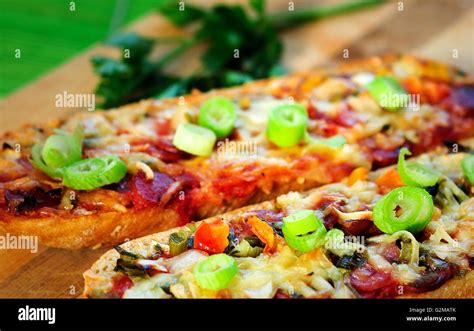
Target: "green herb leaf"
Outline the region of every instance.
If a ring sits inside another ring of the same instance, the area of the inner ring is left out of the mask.
[[[129,55],[124,57],[124,61],[129,61],[133,62],[142,60],[151,50],[155,41],[140,36],[134,32],[129,32],[120,34],[114,36],[106,42],[107,45],[112,46],[118,47],[124,50],[129,50]]]
[[[128,32],[116,35],[106,42],[109,46],[121,48],[124,56],[120,60],[97,55],[91,59],[95,72],[101,77],[95,93],[99,96],[100,107],[110,108],[149,97],[168,98],[188,93],[195,88],[204,91],[216,88],[233,86],[256,79],[260,79],[282,74],[286,72],[280,63],[283,47],[278,32],[289,27],[293,27],[315,19],[319,19],[362,9],[385,1],[376,0],[357,2],[350,1],[332,6],[312,6],[293,12],[284,11],[272,14],[265,14],[265,0],[249,0],[249,6],[257,15],[241,5],[216,4],[211,9],[172,0],[160,0],[157,11],[177,26],[187,26],[192,23],[196,24],[193,37],[184,39],[180,37],[167,37],[154,40],[142,37],[132,32]],[[204,41],[208,46],[201,58],[202,67],[196,72],[187,77],[178,77],[165,73],[165,66],[176,59],[191,47]],[[170,42],[180,42],[175,48],[158,58],[149,58],[154,44]]]
[[[170,21],[174,24],[178,26],[185,26],[203,18],[206,16],[206,11],[201,8],[184,2],[180,2],[173,0],[160,0],[157,10]]]
[[[263,15],[265,10],[265,1],[263,0],[250,0],[249,2],[251,6],[259,15]]]

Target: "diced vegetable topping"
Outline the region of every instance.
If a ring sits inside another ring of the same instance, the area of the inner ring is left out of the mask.
[[[373,210],[373,219],[374,223],[379,229],[385,233],[391,234],[401,230],[406,230],[414,233],[421,232],[431,219],[433,212],[433,202],[430,194],[423,189],[416,187],[407,186],[398,188],[392,191],[377,202]]]
[[[335,253],[337,255],[342,256],[346,254],[337,254],[338,250],[338,246],[342,244],[344,241],[344,233],[342,230],[334,228],[327,232],[327,233],[324,239],[325,244],[325,248],[330,251]]]
[[[50,167],[43,161],[41,154],[42,150],[42,146],[37,144],[32,147],[31,154],[31,162],[34,167],[40,170],[45,173],[52,178],[61,178],[62,175],[60,169],[56,168]]]
[[[393,168],[390,168],[383,174],[379,177],[375,181],[377,185],[381,190],[385,192],[405,185],[401,178],[399,173],[397,169]]]
[[[472,185],[474,185],[474,155],[469,155],[471,156],[468,156],[462,160],[461,164],[464,174],[471,184]]]
[[[304,136],[306,129],[308,117],[305,107],[299,104],[288,104],[279,106],[271,110],[269,115],[266,134],[268,139],[279,147],[290,147],[298,144]]]
[[[72,135],[62,130],[56,130],[56,134],[49,136],[45,143],[42,152],[42,157],[46,164],[52,167],[58,168],[81,159],[82,153],[83,130],[81,126],[77,126],[74,133]]]
[[[212,152],[214,145],[216,141],[216,134],[212,130],[192,124],[188,123],[181,123],[178,127],[174,136],[173,141],[173,145],[177,148],[190,154],[198,156],[209,156]]]
[[[359,181],[362,181],[367,179],[369,171],[369,169],[365,167],[359,167],[353,170],[348,178],[348,185],[352,186],[354,184]]]
[[[214,97],[204,102],[201,106],[199,113],[198,122],[200,126],[205,127],[213,131],[218,138],[225,138],[232,132],[236,118],[236,112],[234,104],[229,100],[223,97]]]
[[[312,250],[319,246],[322,246],[324,243],[324,235],[326,230],[315,231],[305,235],[294,236],[287,233],[285,226],[283,226],[282,229],[285,239],[288,245],[289,246],[294,249],[304,253]]]
[[[175,232],[170,235],[169,240],[169,251],[171,256],[175,256],[180,254],[184,252],[187,248],[188,236],[183,232]]]
[[[256,246],[252,247],[252,246],[247,239],[242,239],[240,243],[229,252],[229,255],[239,257],[256,257],[262,253],[263,249],[262,247]]]
[[[398,231],[388,236],[386,235],[382,235],[375,237],[369,239],[370,242],[381,243],[393,243],[400,239],[401,250],[399,258],[401,260],[406,261],[410,264],[414,264],[418,265],[419,261],[419,250],[420,246],[413,234],[407,231],[403,230],[402,231]]]
[[[82,155],[83,127],[77,126],[73,134],[71,134],[62,130],[56,130],[54,135],[49,136],[44,145],[34,145],[32,149],[32,164],[38,169],[44,172],[53,178],[61,178],[61,168],[81,159]]]
[[[342,257],[346,255],[351,255],[357,250],[358,250],[364,247],[362,245],[351,242],[345,242],[344,240],[345,236],[343,231],[339,229],[333,228],[327,233],[324,239],[325,245],[324,243],[324,248],[336,255]]]
[[[470,198],[449,178],[445,177],[440,180],[440,182],[437,193],[434,199],[437,203],[437,204],[443,211],[448,213],[452,212],[458,208],[460,203]]]
[[[379,76],[369,83],[366,87],[370,95],[384,108],[391,111],[394,111],[402,107],[407,103],[408,97],[404,89],[394,78],[390,77],[383,76]]]
[[[321,139],[321,143],[330,147],[338,149],[342,148],[347,142],[345,138],[341,135],[336,135],[322,140]]]
[[[289,234],[294,236],[299,235],[303,235],[317,230],[320,226],[319,221],[316,216],[312,210],[301,210],[291,214],[283,219],[286,229]]]
[[[101,157],[85,159],[74,163],[72,165],[68,166],[63,169],[63,185],[74,189],[83,190],[91,190],[106,185],[119,182],[127,173],[127,165],[117,156],[104,156]]]
[[[325,237],[325,242],[331,242],[337,244],[342,243],[344,240],[344,233],[342,230],[334,228],[329,231],[328,232]]]
[[[292,248],[302,252],[307,252],[315,248],[324,244],[324,238],[327,232],[323,224],[315,215],[313,211],[309,210],[302,210],[289,215],[283,219],[282,231],[288,245]]]
[[[217,254],[211,256],[197,264],[194,270],[194,274],[196,281],[201,288],[212,290],[220,290],[226,288],[238,272],[238,265],[234,258],[224,254]]]
[[[305,141],[311,146],[311,149],[323,148],[338,149],[342,148],[347,142],[345,138],[341,135],[335,135],[331,137],[327,138],[314,138],[310,136],[308,132],[305,132],[304,137]]]
[[[265,245],[265,252],[273,252],[276,247],[276,240],[274,232],[272,227],[265,222],[254,216],[247,221],[251,226],[252,231]]]
[[[399,153],[398,162],[398,171],[401,178],[406,185],[422,187],[427,187],[435,185],[439,179],[440,175],[429,168],[423,165],[416,162],[406,162],[404,158],[406,154],[407,155],[411,155],[410,151],[406,148],[402,148]]]
[[[204,222],[200,224],[195,233],[194,238],[194,248],[206,251],[206,252],[215,254],[224,252],[229,244],[228,237],[230,231],[228,225],[221,220],[217,220],[213,222]]]

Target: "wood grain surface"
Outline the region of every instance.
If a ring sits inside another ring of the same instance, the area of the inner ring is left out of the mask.
[[[285,51],[283,58],[284,65],[291,71],[307,70],[327,63],[347,61],[343,56],[343,50],[348,49],[350,59],[382,54],[388,52],[409,53],[453,64],[471,73],[474,69],[474,0],[404,0],[403,10],[399,10],[399,1],[393,1],[373,9],[309,24],[284,33]],[[72,251],[41,247],[35,254],[25,250],[0,250],[0,297],[57,298],[74,298],[81,294],[83,287],[82,274],[107,248]],[[42,122],[49,118],[67,116],[70,112],[85,111],[80,109],[58,110],[54,105],[55,95],[64,91],[71,93],[92,93],[97,80],[89,63],[90,56],[94,54],[114,54],[114,50],[99,46],[94,46],[82,54],[0,102],[0,131],[14,130],[26,122]],[[147,36],[166,36],[186,33],[175,29],[155,13],[139,19],[129,28]],[[190,51],[185,61],[174,63],[169,70],[186,74],[197,66],[200,47]],[[271,9],[281,9],[288,5],[288,1],[269,1]],[[305,1],[294,1],[297,7]],[[164,48],[155,51],[163,52]]]

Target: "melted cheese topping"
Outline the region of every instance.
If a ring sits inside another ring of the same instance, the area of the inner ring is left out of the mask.
[[[455,116],[438,107],[423,103],[417,112],[409,108],[393,112],[384,111],[368,94],[365,87],[377,74],[393,74],[400,80],[419,76],[457,80],[461,79],[455,71],[436,64],[418,61],[410,57],[398,57],[382,61],[374,62],[365,69],[361,67],[330,71],[324,74],[316,72],[271,80],[267,83],[244,86],[236,92],[219,91],[218,94],[230,97],[237,107],[236,129],[229,139],[228,145],[216,145],[215,152],[208,158],[197,157],[189,159],[181,159],[179,153],[175,157],[177,161],[164,160],[160,149],[173,149],[172,140],[176,127],[183,122],[196,122],[201,103],[217,94],[213,93],[192,95],[173,100],[149,100],[115,110],[74,115],[61,124],[62,128],[72,132],[79,122],[85,126],[84,155],[91,157],[112,154],[118,155],[126,161],[130,174],[145,170],[148,179],[154,170],[165,172],[177,164],[200,179],[205,190],[212,192],[205,198],[215,204],[209,210],[222,210],[225,201],[209,197],[224,196],[234,188],[223,187],[216,193],[210,188],[222,178],[242,178],[255,184],[255,191],[248,191],[250,196],[259,190],[265,193],[271,193],[273,186],[293,182],[301,184],[312,182],[320,185],[339,180],[352,167],[371,167],[373,157],[371,153],[372,148],[393,151],[407,142],[421,143],[424,131],[449,125],[449,116]],[[265,133],[269,111],[276,106],[290,102],[297,102],[307,107],[310,115],[307,131],[312,138],[321,139],[340,134],[348,141],[342,148],[333,150],[303,143],[292,148],[278,148],[267,140]],[[29,157],[29,146],[46,138],[60,121],[56,121],[40,133],[31,128],[27,134],[19,133],[7,136],[15,143],[20,143],[25,152],[16,153],[15,160],[0,161],[6,172],[19,171],[15,161],[21,157]],[[246,143],[246,150],[234,152],[232,143]],[[1,160],[9,157],[5,151],[0,156]],[[72,212],[81,213],[86,211],[72,208]],[[201,212],[206,217],[212,213]],[[252,196],[241,198],[246,201]]]
[[[338,130],[348,141],[348,145],[336,153],[335,163],[348,162],[357,166],[368,166],[366,156],[358,143],[360,140],[380,132],[383,127],[388,125],[392,128],[389,136],[383,136],[384,140],[393,141],[392,145],[396,148],[404,142],[396,140],[404,137],[413,142],[419,141],[418,134],[428,126],[447,125],[448,113],[441,109],[425,104],[417,111],[402,109],[397,112],[385,112],[379,106],[366,92],[365,85],[374,78],[374,72],[360,71],[347,78],[332,77],[317,79],[310,75],[302,81],[291,79],[275,80],[266,86],[260,87],[246,95],[245,109],[240,104],[238,95],[236,99],[237,115],[236,127],[239,133],[237,140],[255,143],[258,145],[258,162],[265,163],[265,159],[277,158],[286,165],[290,165],[291,161],[287,159],[290,153],[293,158],[295,153],[286,149],[281,150],[276,148],[267,141],[265,134],[267,120],[269,111],[276,106],[290,102],[290,98],[272,97],[273,92],[288,84],[295,90],[297,84],[304,86],[305,93],[295,101],[306,105],[310,103],[321,113],[332,119],[351,108],[350,113],[357,122],[347,127],[339,126]],[[155,125],[158,118],[171,121],[171,128],[175,129],[179,123],[196,120],[199,109],[199,103],[185,102],[178,104],[162,102],[141,102],[138,107],[108,112],[104,115],[96,113],[76,116],[63,125],[71,131],[79,121],[84,124],[87,141],[87,145],[95,149],[102,149],[104,153],[123,154],[124,145],[129,144],[134,140],[141,138],[156,139],[158,135]],[[414,73],[422,71],[416,62],[407,57],[394,62],[391,69],[401,77],[406,77],[407,72]],[[318,130],[320,120],[309,120],[310,135],[316,138],[321,137]],[[302,148],[300,156],[314,152]],[[129,133],[117,135],[121,131]],[[392,146],[387,141],[385,146]],[[310,82],[309,86],[304,82]]]

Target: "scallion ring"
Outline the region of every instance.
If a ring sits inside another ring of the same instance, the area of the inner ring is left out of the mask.
[[[173,145],[180,150],[184,151],[190,154],[198,156],[208,156],[212,153],[214,145],[217,139],[215,133],[211,130],[203,127],[188,123],[181,123],[178,127],[174,136],[173,141]]]
[[[337,135],[321,140],[320,143],[321,143],[328,146],[332,148],[339,149],[343,147],[347,142],[345,138],[341,135]]]
[[[71,145],[70,140],[67,136],[61,135],[52,135],[46,140],[41,153],[42,158],[47,165],[54,168],[59,168],[70,163],[81,159],[81,154],[77,154],[74,149]]]
[[[213,131],[218,139],[227,137],[233,130],[236,118],[236,112],[235,105],[229,99],[222,97],[213,97],[202,104],[199,112],[198,123],[200,126],[205,127]]]
[[[406,185],[422,187],[427,187],[435,185],[439,179],[440,175],[429,168],[419,163],[415,162],[406,162],[404,158],[406,154],[407,155],[411,155],[410,151],[405,147],[400,150],[398,158],[398,171],[402,180]]]
[[[293,213],[283,219],[282,231],[288,246],[301,252],[306,252],[324,244],[324,238],[327,232],[322,222],[317,218],[312,210],[301,210]]]
[[[127,165],[117,156],[104,156],[102,157],[92,158],[86,159],[76,162],[69,166],[63,168],[63,184],[64,186],[79,190],[91,190],[106,185],[119,182],[127,173]]]
[[[61,168],[71,164],[81,159],[82,153],[83,130],[82,126],[78,125],[72,134],[68,132],[57,129],[54,134],[48,137],[43,145],[35,145],[32,149],[32,163],[35,167],[44,172],[53,178],[61,178]]]
[[[433,201],[431,195],[422,188],[409,186],[405,186],[393,190],[376,203],[373,212],[373,222],[382,232],[390,234],[403,230],[415,233],[419,232],[424,229],[431,219],[433,212]]]
[[[285,225],[283,225],[282,230],[286,243],[292,248],[299,251],[304,253],[312,250],[320,246],[324,245],[324,241],[325,235],[327,231],[323,226],[312,232],[305,235],[293,235],[289,234],[287,229]]]
[[[304,136],[304,140],[308,145],[309,150],[326,149],[338,150],[344,147],[347,142],[345,138],[341,135],[335,135],[331,137],[327,138],[314,138],[307,132],[305,132]]]
[[[385,76],[379,76],[370,82],[366,87],[370,95],[384,108],[388,110],[393,111],[397,110],[402,107],[408,103],[408,96],[405,90],[394,78]]]
[[[194,274],[196,281],[201,288],[212,290],[220,290],[226,288],[238,272],[238,265],[234,258],[225,254],[217,254],[209,257],[204,260],[199,262],[194,269]]]
[[[304,106],[299,104],[288,104],[279,106],[271,110],[269,115],[266,133],[267,137],[271,142],[280,147],[290,147],[298,144],[304,137],[308,120],[307,112]]]
[[[316,216],[312,210],[301,210],[292,213],[288,216],[283,218],[283,223],[285,226],[288,233],[294,236],[299,235],[303,235],[316,230],[320,227],[322,223],[318,220]]]
[[[60,169],[51,167],[45,164],[44,160],[42,158],[41,153],[43,146],[37,144],[32,147],[31,154],[31,160],[30,160],[32,165],[39,170],[40,170],[45,173],[52,178],[59,179],[62,175]]]
[[[472,185],[474,185],[474,155],[472,155],[465,157],[461,162],[461,166],[463,170],[464,174],[471,184]]]
[[[331,245],[335,245],[340,244],[344,242],[344,238],[345,236],[343,231],[339,229],[334,228],[327,232],[327,233],[325,237],[325,241],[326,243],[330,243]]]

